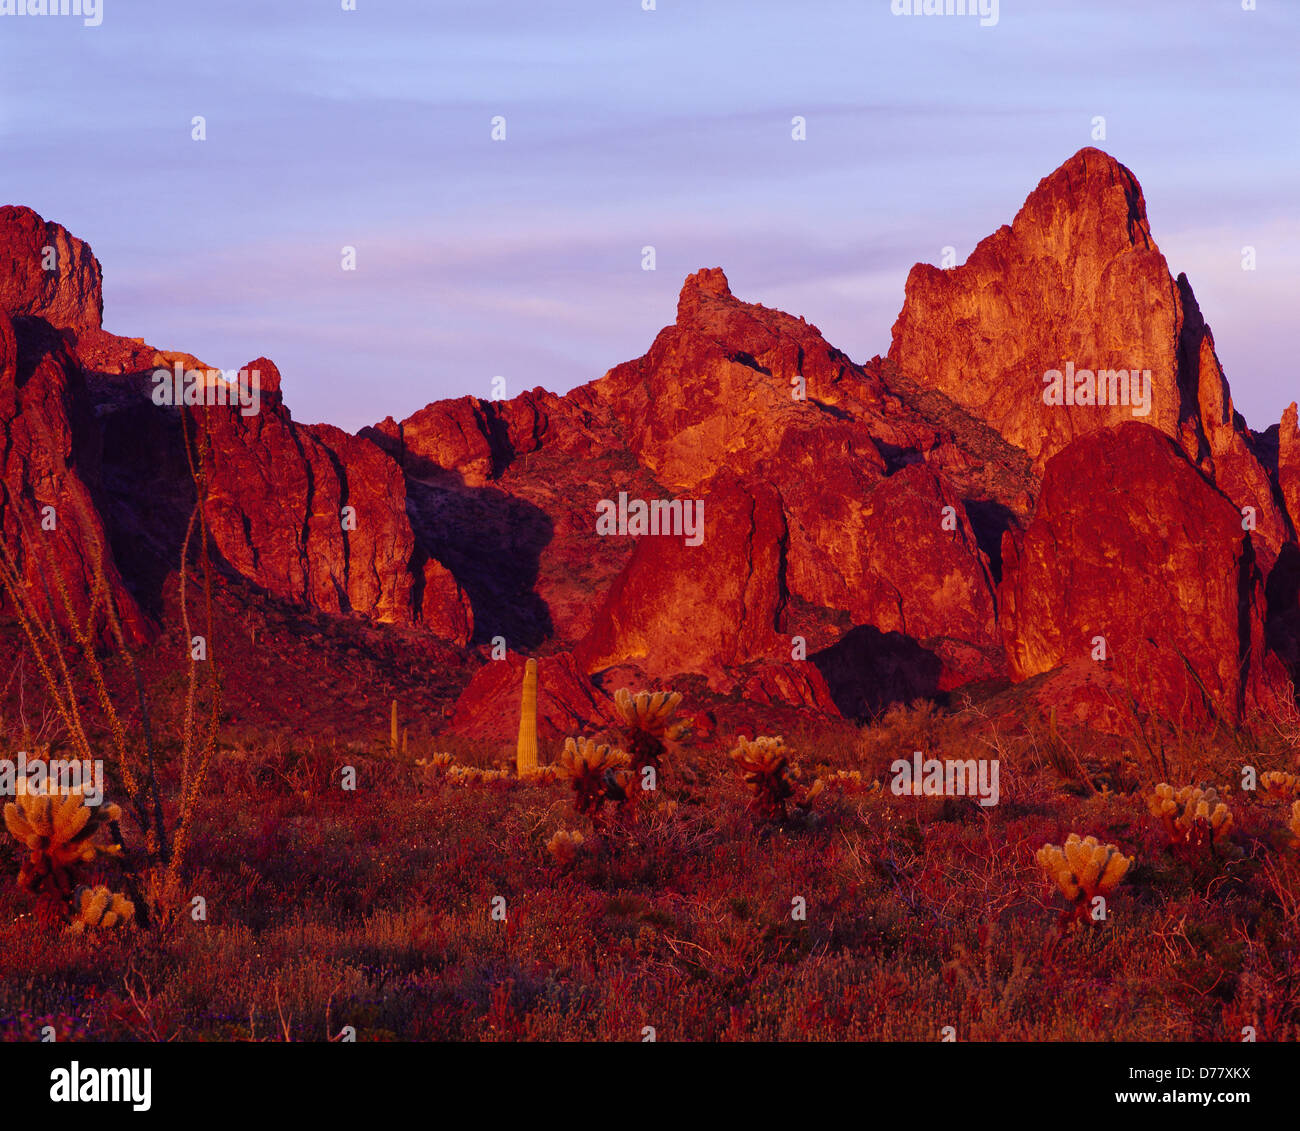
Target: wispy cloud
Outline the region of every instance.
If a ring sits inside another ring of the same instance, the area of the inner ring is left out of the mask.
[[[569,388],[642,351],[673,313],[681,277],[700,266],[724,266],[739,296],[804,315],[857,359],[886,349],[909,266],[951,244],[963,258],[978,239],[1009,220],[1038,179],[1091,139],[1093,118],[1106,117],[1107,147],[1142,179],[1156,236],[1175,270],[1187,270],[1212,326],[1240,408],[1262,428],[1294,394],[1282,389],[1297,292],[1293,202],[1300,197],[1300,95],[1294,51],[1300,8],[1095,0],[1004,1],[998,26],[890,16],[888,0],[832,0],[802,9],[780,0],[724,0],[643,11],[638,3],[391,0],[358,8],[233,0],[217,5],[107,1],[100,29],[61,20],[7,20],[0,41],[0,200],[29,204],[91,241],[105,266],[109,328],[232,367],[263,353],[280,363],[296,415],[357,427],[390,413],[401,417],[434,398],[486,391],[491,376],[507,375],[511,387]],[[1245,278],[1233,248],[1260,245],[1260,270]],[[339,270],[342,246],[358,248],[358,272]],[[491,142],[489,120],[504,114],[509,140]],[[640,271],[640,249],[656,246],[658,271]],[[208,141],[190,140],[193,116],[207,119]],[[807,120],[807,142],[790,140],[793,116]]]

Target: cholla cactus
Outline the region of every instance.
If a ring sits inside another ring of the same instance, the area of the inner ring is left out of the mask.
[[[558,865],[562,868],[567,868],[574,862],[584,842],[584,838],[581,831],[558,829],[547,843],[547,850]]]
[[[467,766],[451,765],[446,772],[446,779],[451,784],[459,786],[482,784],[512,783],[517,780],[509,771],[500,769],[485,769]]]
[[[74,900],[74,913],[70,928],[73,933],[79,934],[89,930],[119,927],[131,922],[134,916],[134,904],[124,896],[113,892],[105,886],[98,886],[93,888],[83,887],[77,890]]]
[[[625,752],[583,737],[569,737],[556,765],[560,777],[570,782],[575,795],[575,807],[578,813],[598,813],[604,801],[625,802],[633,795],[632,786],[635,777],[628,768],[629,758]]]
[[[446,779],[450,777],[453,766],[454,758],[450,753],[433,753],[427,757],[415,759],[414,765],[419,772],[423,781],[428,784],[439,779]]]
[[[65,897],[74,890],[72,871],[76,865],[92,862],[97,855],[118,855],[122,849],[109,826],[122,816],[117,805],[90,807],[80,791],[52,792],[46,788],[38,791],[28,789],[4,807],[4,821],[8,831],[29,851],[18,876],[19,885],[34,893],[50,892]]]
[[[1133,862],[1133,858],[1124,856],[1115,845],[1101,845],[1094,836],[1082,838],[1071,832],[1063,846],[1047,844],[1036,853],[1037,862],[1049,880],[1055,883],[1073,906],[1073,915],[1082,920],[1088,920],[1092,900],[1098,896],[1109,896],[1120,883]]]
[[[553,764],[545,764],[526,771],[520,775],[521,780],[536,784],[547,784],[557,781],[560,776],[558,767]]]
[[[730,756],[742,773],[754,797],[754,805],[762,815],[775,819],[785,818],[787,801],[795,796],[798,774],[791,765],[782,737],[757,737],[752,742],[740,735],[737,747],[731,751]],[[823,783],[819,778],[796,805],[804,810],[810,808],[813,800],[822,790]]]
[[[667,749],[667,743],[684,737],[689,732],[689,722],[673,723],[672,718],[683,697],[680,693],[669,691],[641,692],[633,696],[626,688],[620,688],[615,695],[616,705],[623,719],[622,737],[631,761],[631,768],[637,772],[647,766],[657,767],[659,760]]]
[[[852,770],[838,770],[819,778],[827,788],[837,789],[847,793],[865,792],[871,794],[881,792],[882,784],[879,779],[871,779],[864,777],[860,769]]]
[[[1295,797],[1300,790],[1300,779],[1296,775],[1277,771],[1270,771],[1260,775],[1259,784],[1270,797],[1277,800],[1287,800]]]
[[[1219,798],[1215,789],[1202,790],[1198,787],[1184,786],[1176,790],[1166,783],[1160,783],[1148,800],[1150,814],[1162,820],[1172,845],[1184,845],[1194,848],[1206,846],[1212,848],[1227,841],[1233,822],[1231,811]]]

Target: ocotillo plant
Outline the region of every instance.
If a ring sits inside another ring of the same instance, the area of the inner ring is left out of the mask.
[[[517,773],[521,778],[538,769],[537,709],[538,679],[537,660],[530,658],[526,663],[522,688],[521,715],[517,749]]]

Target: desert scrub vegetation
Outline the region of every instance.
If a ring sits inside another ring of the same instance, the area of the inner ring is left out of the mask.
[[[657,774],[660,761],[672,743],[679,742],[689,734],[690,726],[685,721],[673,722],[674,716],[683,698],[681,693],[672,691],[640,692],[634,695],[625,688],[620,688],[615,694],[615,703],[622,720],[620,748],[628,754],[631,768],[638,776],[645,768],[653,768]]]
[[[569,868],[574,862],[585,841],[582,832],[575,830],[569,830],[561,828],[556,830],[546,845],[548,852],[556,863],[562,868]]]
[[[426,780],[435,780],[446,777],[455,762],[454,755],[446,752],[435,752],[424,758],[416,758],[414,764]]]
[[[122,850],[118,825],[122,812],[117,805],[94,807],[88,805],[81,791],[56,792],[48,786],[35,790],[26,787],[24,782],[13,802],[5,804],[3,814],[5,827],[26,851],[17,877],[19,886],[30,893],[64,899],[73,895],[77,872],[100,856],[119,856]]]
[[[1296,775],[1280,771],[1268,771],[1259,776],[1259,786],[1269,798],[1276,800],[1288,800],[1300,794],[1300,779]]]
[[[594,836],[586,813],[575,820],[565,786],[412,789],[382,761],[359,762],[361,788],[351,794],[336,788],[339,751],[282,744],[246,752],[249,772],[268,783],[250,804],[249,776],[222,773],[199,802],[187,889],[207,899],[206,922],[183,916],[169,931],[98,929],[93,947],[58,924],[41,924],[15,883],[0,886],[0,1038],[36,1040],[47,1023],[64,1039],[213,1039],[323,1041],[354,1025],[360,1040],[635,1040],[652,1024],[661,1040],[937,1040],[946,1025],[962,1040],[1234,1040],[1251,1024],[1263,1041],[1300,1038],[1300,981],[1290,957],[1300,940],[1296,854],[1274,852],[1243,813],[1240,821],[1253,855],[1209,884],[1184,863],[1162,855],[1140,794],[1094,795],[1057,806],[1055,771],[1032,768],[1022,804],[942,812],[925,798],[827,788],[816,802],[822,821],[797,828],[752,820],[724,737],[700,756],[728,773],[703,773],[693,801],[654,795],[639,800],[635,823]],[[1035,854],[1044,843],[1061,844],[1072,823],[1143,858],[1127,871],[1103,930],[1058,932]],[[819,776],[860,771],[850,738],[818,749]],[[494,896],[506,899],[506,921],[490,918]],[[792,917],[794,897],[804,900],[806,919]]]
[[[575,812],[598,817],[604,804],[627,805],[635,798],[636,778],[630,766],[631,760],[625,752],[583,737],[571,737],[566,742],[557,765],[559,778],[568,783],[573,793]]]
[[[25,852],[17,879],[18,886],[39,899],[42,921],[64,921],[73,933],[125,925],[134,920],[135,906],[130,900],[104,886],[73,886],[100,858],[119,858],[122,851],[119,823],[122,815],[118,805],[91,806],[80,790],[60,790],[47,778],[46,784],[34,790],[23,780],[19,785],[15,801],[4,805],[4,826]]]
[[[135,907],[125,896],[111,891],[108,887],[100,885],[92,888],[83,886],[76,893],[74,900],[74,914],[69,928],[72,933],[80,934],[87,931],[106,930],[127,925],[133,920]]]
[[[373,734],[389,708],[387,692],[364,719],[366,749],[296,734],[227,751],[196,807],[184,889],[207,900],[207,920],[68,931],[65,921],[43,922],[16,883],[0,884],[0,1040],[38,1039],[48,1023],[62,1039],[209,1039],[326,1041],[353,1025],[360,1040],[638,1040],[647,1024],[664,1040],[937,1040],[949,1025],[960,1040],[1237,1040],[1247,1024],[1264,1040],[1300,1039],[1300,854],[1280,842],[1279,806],[1233,801],[1241,860],[1170,855],[1139,784],[1076,793],[1051,764],[1035,758],[1027,724],[1002,709],[904,711],[879,728],[786,734],[802,763],[828,785],[816,799],[817,822],[754,821],[750,793],[730,756],[740,728],[721,723],[715,740],[690,747],[700,771],[688,790],[635,791],[635,808],[603,796],[591,812],[575,813],[579,795],[604,793],[605,771],[631,768],[578,757],[589,785],[517,778],[511,745],[420,734],[419,758],[395,762]],[[1132,857],[1102,929],[1057,930],[1062,894],[1046,884],[1036,854],[1045,843],[1064,847],[1075,828]],[[1009,785],[999,806],[896,795],[881,786],[864,748],[887,764],[914,751],[998,753]],[[1206,747],[1202,780],[1229,780],[1240,753]],[[1074,731],[1069,740],[1091,768],[1110,749]],[[559,741],[539,742],[539,760],[561,772]],[[340,790],[338,768],[356,765],[358,790]],[[455,766],[481,772],[459,788],[447,776]],[[687,760],[661,759],[674,787]],[[903,729],[922,714],[931,737]],[[106,875],[89,876],[87,885],[121,888]],[[574,755],[605,743],[573,738]],[[508,910],[502,921],[490,915],[497,896]]]

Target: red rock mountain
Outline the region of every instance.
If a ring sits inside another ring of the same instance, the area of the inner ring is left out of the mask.
[[[224,578],[291,605],[437,636],[463,649],[464,669],[451,727],[467,735],[511,738],[522,655],[541,656],[543,730],[556,735],[604,723],[616,687],[681,683],[699,698],[822,714],[867,715],[892,702],[1043,677],[1062,711],[1102,726],[1117,726],[1117,705],[1183,722],[1242,722],[1291,698],[1300,661],[1300,433],[1293,405],[1276,432],[1253,433],[1238,414],[1188,280],[1173,277],[1153,238],[1138,181],[1104,152],[1084,149],[1038,185],[1012,222],[981,243],[962,267],[912,269],[888,357],[855,364],[805,320],[736,298],[720,268],[698,271],[684,282],[675,318],[640,357],[561,397],[537,388],[511,400],[450,399],[352,435],[291,420],[274,363],[260,358],[261,408],[155,405],[149,396],[156,367],[207,368],[100,329],[99,267],[87,247],[26,209],[0,209],[0,469],[0,532],[39,586],[27,531],[46,503],[87,515],[45,544],[69,576],[83,579],[106,534],[105,571],[141,637],[166,614],[158,593],[175,562],[191,508],[183,427],[210,432],[214,465],[205,505]]]

